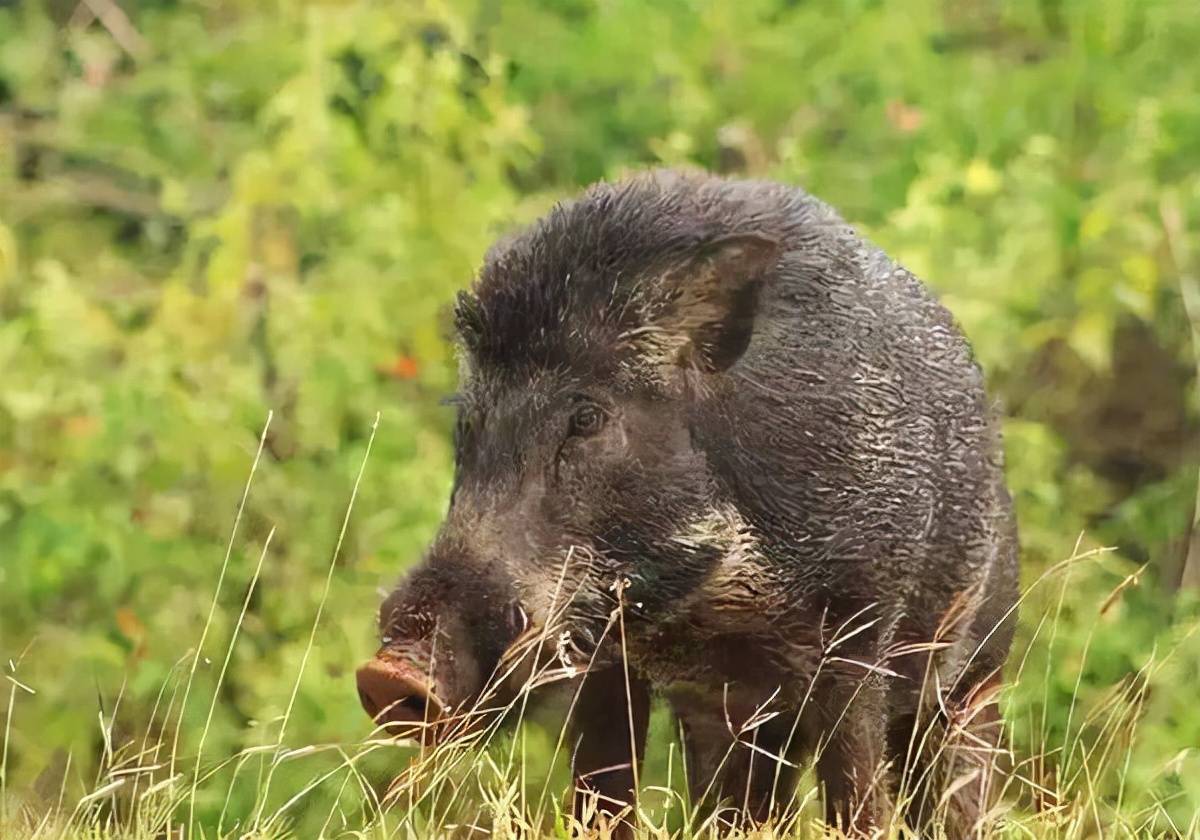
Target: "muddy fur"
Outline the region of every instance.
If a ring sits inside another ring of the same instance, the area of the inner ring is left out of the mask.
[[[995,730],[993,685],[1010,648],[1017,581],[1016,542],[996,423],[968,344],[948,313],[915,277],[858,236],[830,208],[795,187],[664,171],[597,186],[496,247],[455,309],[463,356],[454,493],[445,523],[423,564],[403,581],[380,615],[386,655],[414,657],[439,632],[438,648],[458,653],[426,664],[436,689],[465,704],[516,639],[544,627],[559,655],[593,668],[581,681],[573,750],[580,786],[626,801],[631,784],[628,728],[627,693],[633,698],[635,730],[651,691],[669,699],[685,732],[694,796],[734,803],[750,818],[763,818],[788,797],[795,770],[747,747],[745,742],[795,763],[815,760],[831,819],[860,832],[887,822],[900,802],[914,821],[926,817],[952,778],[933,767],[939,750],[910,750],[914,732],[970,733],[970,726],[946,727],[946,717],[983,704],[976,718]],[[972,783],[956,793],[956,833],[968,834],[987,796],[986,785]],[[631,684],[624,677],[612,617],[621,608]]]

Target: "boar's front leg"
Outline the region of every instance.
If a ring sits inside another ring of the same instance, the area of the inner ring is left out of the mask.
[[[795,713],[785,711],[750,730],[744,730],[745,710],[730,710],[716,697],[706,706],[694,697],[677,694],[670,699],[681,727],[686,758],[689,792],[694,805],[702,811],[717,807],[722,822],[731,826],[751,827],[762,824],[786,810],[793,798],[796,778],[795,758],[799,757],[802,735]]]
[[[852,837],[870,836],[887,824],[890,810],[884,754],[887,725],[884,687],[873,677],[867,677],[859,684],[831,693],[831,698],[841,695],[843,702],[831,702],[822,709],[824,735],[818,751],[816,766],[818,778],[824,793],[826,822]]]
[[[626,679],[625,669],[619,664],[596,672],[590,672],[584,677],[570,722],[573,735],[574,814],[582,821],[597,812],[609,819],[621,815],[621,819],[632,820],[636,803],[636,770],[643,758],[650,710],[649,686],[631,671]]]
[[[997,697],[1002,685],[999,672],[995,671],[982,678],[976,685],[950,692],[942,700],[931,699],[920,721],[914,713],[893,721],[892,739],[896,765],[904,770],[897,779],[900,795],[908,799],[906,818],[909,824],[925,833],[931,833],[935,823],[949,840],[963,840],[987,835],[987,820],[998,796],[998,777],[1009,772],[1007,751],[1004,744],[1004,730]]]

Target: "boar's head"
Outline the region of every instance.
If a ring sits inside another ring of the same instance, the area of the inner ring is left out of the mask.
[[[460,294],[455,313],[463,366],[457,411],[455,480],[445,521],[423,560],[386,600],[379,615],[382,649],[358,674],[359,697],[373,718],[399,732],[447,733],[490,686],[501,686],[550,663],[569,673],[612,654],[612,619],[619,600],[650,622],[693,589],[722,552],[721,546],[678,536],[687,523],[711,522],[719,502],[695,425],[727,391],[727,372],[750,346],[762,286],[780,255],[779,239],[751,214],[705,205],[704,198],[652,176],[621,185],[597,187],[491,251],[472,292]],[[619,597],[616,581],[627,582],[628,590]]]

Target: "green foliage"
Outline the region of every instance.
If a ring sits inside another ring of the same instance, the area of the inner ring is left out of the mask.
[[[415,559],[440,518],[449,481],[448,414],[437,402],[455,382],[444,311],[494,238],[591,180],[647,164],[689,164],[798,182],[828,201],[939,290],[967,330],[1005,411],[1010,482],[1019,507],[1029,583],[1077,546],[1116,545],[1093,573],[1036,587],[1025,610],[1026,672],[1009,699],[1018,745],[1088,743],[1074,707],[1097,708],[1114,686],[1137,683],[1139,730],[1125,778],[1096,781],[1106,813],[1174,797],[1154,818],[1183,820],[1200,804],[1198,760],[1178,752],[1200,742],[1200,715],[1173,686],[1195,683],[1200,646],[1185,634],[1196,613],[1173,594],[1181,580],[1200,581],[1186,548],[1197,484],[1194,328],[1183,303],[1199,275],[1200,15],[1171,0],[880,2],[447,0],[416,3],[222,1],[130,4],[129,32],[55,2],[0,5],[0,650],[35,696],[16,689],[5,776],[10,788],[55,789],[66,751],[86,779],[104,759],[96,710],[118,744],[151,728],[150,742],[171,744],[177,725],[188,770],[205,733],[204,766],[256,744],[347,743],[367,734],[351,684],[353,665],[370,652],[377,593]],[[235,516],[264,426],[264,446],[187,706],[179,713],[192,650],[201,638]],[[195,796],[198,819],[215,826],[229,793],[227,824],[252,815],[265,786],[225,780]],[[222,686],[216,678],[270,529],[273,536]],[[340,553],[334,550],[377,415],[378,427]],[[330,803],[321,799],[288,814],[318,827]],[[274,809],[298,788],[285,767],[266,807]],[[1149,569],[1102,611],[1108,594],[1144,562]],[[391,763],[373,755],[367,774],[381,784]],[[311,626],[323,603],[314,649],[306,651]],[[262,781],[256,759],[237,777]]]

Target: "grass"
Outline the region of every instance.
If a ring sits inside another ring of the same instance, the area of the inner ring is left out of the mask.
[[[274,739],[215,759],[204,754],[211,721],[246,612],[271,545],[265,540],[198,735],[181,730],[197,672],[270,421],[268,416],[217,579],[212,606],[195,650],[180,660],[160,693],[142,733],[122,737],[114,727],[121,701],[97,720],[103,759],[94,779],[72,778],[69,754],[56,791],[14,792],[7,787],[8,749],[19,696],[37,694],[20,680],[20,658],[8,663],[9,692],[0,767],[0,836],[17,840],[150,838],[415,837],[571,837],[582,833],[566,802],[566,727],[528,725],[531,692],[553,683],[567,684],[580,667],[554,652],[558,627],[531,628],[502,662],[491,685],[475,706],[441,723],[452,735],[431,749],[395,741],[378,730],[362,741],[285,746],[287,725],[322,619],[325,597],[319,603],[289,701]],[[1091,632],[1074,648],[1059,637],[1065,603],[1080,574],[1106,554],[1103,550],[1082,551],[1079,543],[1070,557],[1040,575],[1022,594],[1025,634],[1010,660],[1004,750],[977,745],[999,780],[1000,800],[979,822],[981,837],[1200,837],[1200,812],[1181,822],[1169,795],[1129,790],[1127,774],[1153,678],[1200,626],[1185,627],[1166,648],[1149,652],[1141,670],[1116,684],[1104,696],[1085,703],[1078,692],[1092,645]],[[735,810],[693,809],[686,791],[685,762],[665,710],[658,709],[652,726],[658,746],[638,781],[641,794],[633,819],[637,838],[689,840],[708,837],[801,838],[836,834],[821,823],[820,793],[810,771],[791,795],[782,797],[773,823],[753,830],[729,829]],[[1079,670],[1062,739],[1054,738],[1047,723],[1053,667],[1069,661]],[[1041,717],[1023,718],[1008,697],[1042,684]],[[1093,610],[1099,620],[1139,581],[1140,570],[1121,581]],[[749,722],[731,732],[734,741],[753,745],[755,728],[773,715],[768,703]],[[356,481],[326,578],[326,597],[357,494]],[[231,793],[253,784],[255,808],[232,814]],[[528,674],[513,700],[500,704],[497,688],[515,674]],[[1163,756],[1161,774],[1179,773],[1189,747],[1180,743],[1178,752]],[[618,606],[606,630],[624,645],[624,615]],[[938,807],[944,813],[951,793],[972,780],[965,774],[953,781]],[[898,837],[905,828],[897,821],[880,829],[882,837]],[[608,837],[609,827],[602,825],[591,833]],[[369,443],[358,476],[360,481],[371,449]],[[1029,665],[1036,658],[1046,659],[1041,671]],[[502,728],[501,717],[522,725]],[[846,626],[838,639],[858,632]]]

